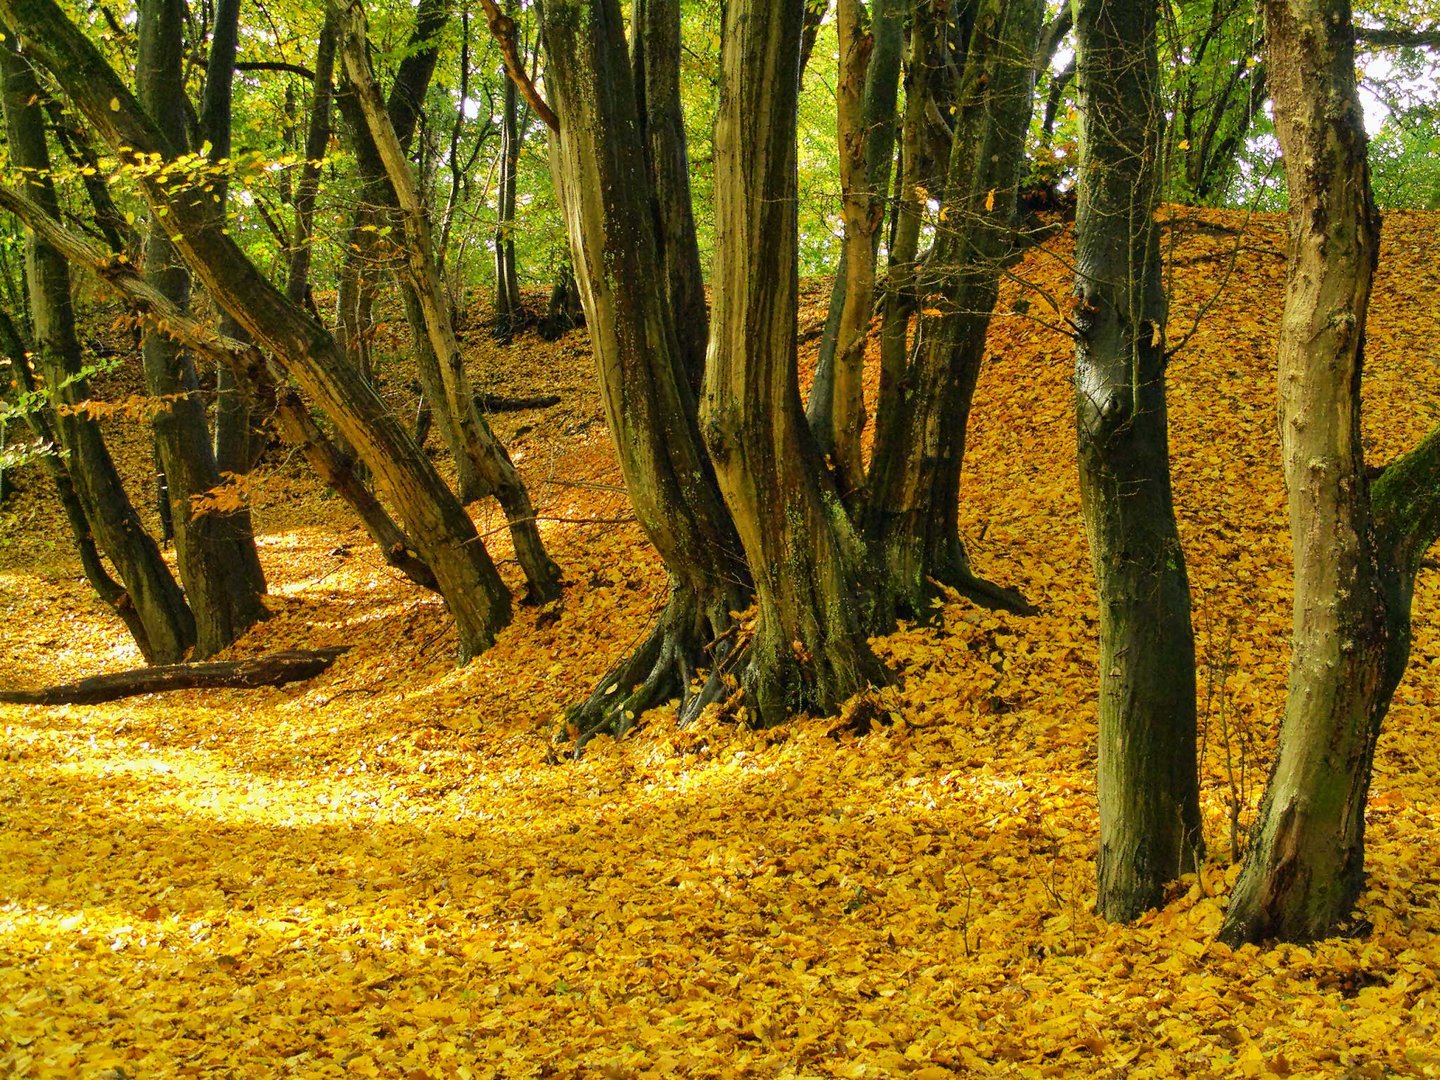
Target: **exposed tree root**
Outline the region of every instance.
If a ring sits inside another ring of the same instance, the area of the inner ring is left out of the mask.
[[[566,712],[567,729],[574,732],[576,757],[594,736],[605,733],[618,738],[631,728],[644,712],[675,698],[680,701],[679,719],[682,724],[691,721],[706,705],[722,699],[727,692],[722,671],[734,645],[734,621],[723,597],[703,605],[693,590],[677,586],[646,639],[603,678],[588,698]],[[691,689],[698,670],[709,667],[710,675],[700,687]]]

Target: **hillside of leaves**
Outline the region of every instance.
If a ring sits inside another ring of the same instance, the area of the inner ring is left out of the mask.
[[[250,490],[274,613],[231,656],[295,646],[353,646],[325,676],[280,690],[183,692],[88,708],[0,708],[0,1075],[20,1077],[919,1077],[1374,1077],[1440,1074],[1440,603],[1433,566],[1420,574],[1413,657],[1380,747],[1370,805],[1366,934],[1309,948],[1229,949],[1213,941],[1236,870],[1230,859],[1258,800],[1283,699],[1289,617],[1289,545],[1275,431],[1274,352],[1284,265],[1283,221],[1175,211],[1166,241],[1174,295],[1170,336],[1186,340],[1170,367],[1176,495],[1195,597],[1203,735],[1203,800],[1210,863],[1135,927],[1107,926],[1093,914],[1095,603],[1076,492],[1068,342],[1059,332],[1071,275],[1064,237],[1030,253],[1006,285],[976,406],[963,490],[965,536],[981,572],[1022,589],[1042,613],[1022,619],[955,602],[876,644],[904,681],[874,708],[759,733],[709,717],[683,731],[658,711],[621,742],[600,738],[571,762],[562,712],[639,638],[665,598],[664,575],[630,517],[602,420],[583,332],[549,345],[527,335],[502,348],[476,328],[468,336],[476,385],[504,394],[560,393],[560,406],[499,417],[569,582],[562,606],[522,609],[494,648],[461,670],[442,605],[385,567],[356,524],[283,451],[271,453]],[[0,685],[38,685],[138,663],[122,629],[88,596],[41,475],[33,471],[0,517]],[[1384,463],[1440,420],[1440,215],[1388,216],[1368,352],[1365,441],[1372,463]],[[118,418],[109,427],[136,486],[149,468],[142,430]],[[828,283],[806,283],[800,329],[811,364]],[[482,535],[502,559],[509,540],[495,507],[474,507]],[[383,388],[399,410],[414,407],[397,361]],[[381,346],[402,355],[402,326],[390,326]]]

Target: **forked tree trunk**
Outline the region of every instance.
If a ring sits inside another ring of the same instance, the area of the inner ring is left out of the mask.
[[[884,614],[923,616],[939,582],[985,605],[1020,612],[1032,610],[1021,595],[975,574],[959,533],[958,507],[968,421],[1002,266],[1012,248],[1017,190],[1033,96],[1033,71],[1029,62],[1044,10],[1036,0],[988,0],[973,7],[971,40],[956,54],[963,77],[955,105],[955,131],[943,183],[944,199],[932,249],[915,282],[923,301],[915,317],[919,324],[887,434],[872,458],[865,523],[874,558],[882,567]]]
[[[427,459],[372,388],[345,359],[324,327],[307,311],[292,304],[261,275],[233,241],[216,226],[207,195],[178,185],[166,186],[147,179],[143,190],[152,207],[165,209],[178,234],[176,245],[214,297],[265,347],[273,353],[358,450],[433,573],[458,625],[462,662],[489,646],[510,617],[509,595],[469,519]],[[0,0],[0,17],[16,28],[104,139],[128,163],[138,154],[161,153],[167,142],[96,49],[51,0]]]
[[[610,430],[637,517],[665,563],[671,582],[671,599],[647,641],[606,676],[589,700],[570,712],[582,739],[599,729],[622,730],[643,710],[676,696],[682,699],[682,717],[691,715],[725,689],[716,672],[724,666],[729,645],[707,654],[712,643],[724,641],[732,629],[731,614],[750,605],[750,589],[741,548],[700,438],[696,410],[662,272],[637,105],[618,0],[553,0],[545,5],[543,25],[549,87],[562,123],[551,154]],[[689,679],[700,667],[710,667],[711,679],[693,695]]]
[[[632,63],[656,226],[664,283],[687,378],[694,393],[700,390],[709,333],[709,316],[690,191],[688,153],[680,93],[681,15],[679,0],[636,0],[632,24]]]
[[[191,500],[221,484],[192,359],[164,336],[148,334],[141,352],[148,391],[167,405],[155,415],[154,427],[167,485],[180,572],[196,625],[195,654],[202,659],[228,646],[265,613],[261,598],[265,585],[246,525],[227,513],[194,513]],[[138,11],[137,96],[162,133],[167,157],[182,153],[185,146],[184,88],[181,79],[183,10],[179,0],[143,0]],[[190,278],[169,237],[170,223],[154,216],[145,239],[144,265],[147,279],[183,311],[189,303]]]
[[[559,596],[560,570],[545,551],[528,491],[504,449],[476,407],[458,339],[454,331],[436,263],[430,222],[401,144],[389,120],[368,62],[364,9],[356,0],[343,13],[338,10],[340,51],[358,103],[396,199],[405,239],[405,272],[439,366],[446,410],[457,426],[469,462],[505,511],[518,559],[527,578],[530,599],[540,604]]]
[[[1295,569],[1293,637],[1287,701],[1275,761],[1220,936],[1230,943],[1276,938],[1303,942],[1334,933],[1349,920],[1364,883],[1364,818],[1375,749],[1383,720],[1408,661],[1413,584],[1420,560],[1440,532],[1440,429],[1384,470],[1371,488],[1367,483],[1361,436],[1361,382],[1367,309],[1379,247],[1380,220],[1371,196],[1362,113],[1356,89],[1350,0],[1270,0],[1265,5],[1268,72],[1289,187],[1291,246],[1279,350],[1280,424]]]
[[[702,407],[702,431],[755,581],[760,613],[743,682],[762,723],[775,723],[795,711],[831,712],[857,691],[889,680],[867,642],[874,614],[862,541],[850,522],[804,418],[796,374],[797,264],[796,183],[796,116],[800,37],[805,0],[732,0],[726,7],[720,105],[715,138],[716,242],[711,339]]]
[[[34,359],[54,398],[56,436],[66,455],[68,475],[91,532],[115,566],[143,632],[134,636],[148,661],[178,662],[195,642],[195,623],[179,588],[127,496],[95,419],[67,408],[90,396],[82,375],[83,361],[76,331],[69,273],[64,260],[47,244],[32,234],[26,240],[26,275],[33,329]],[[50,177],[50,162],[38,86],[28,60],[17,54],[14,36],[6,32],[0,51],[7,147],[12,165],[26,170],[28,192],[48,216],[58,219],[59,205]]]
[[[1165,310],[1156,222],[1163,122],[1155,36],[1155,8],[1146,0],[1080,0],[1076,21],[1079,89],[1084,103],[1084,146],[1076,230],[1076,403],[1082,504],[1096,578],[1100,615],[1098,911],[1112,921],[1130,920],[1162,902],[1165,883],[1197,868],[1202,858],[1196,755],[1195,659],[1188,583],[1172,505],[1165,392]]]

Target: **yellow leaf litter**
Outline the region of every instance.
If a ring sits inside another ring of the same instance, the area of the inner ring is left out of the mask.
[[[914,1077],[1378,1077],[1440,1074],[1436,974],[1440,953],[1440,729],[1436,573],[1421,572],[1413,660],[1381,741],[1369,818],[1368,935],[1310,946],[1231,950],[1213,942],[1237,868],[1228,862],[1232,811],[1248,826],[1267,770],[1287,664],[1289,549],[1274,427],[1273,358],[1284,257],[1283,221],[1259,218],[1236,237],[1237,216],[1175,212],[1173,339],[1226,287],[1170,370],[1177,498],[1196,601],[1208,866],[1135,927],[1108,926],[1093,916],[1095,610],[1075,489],[1069,343],[1043,323],[1045,303],[998,318],[976,408],[964,486],[963,528],[980,571],[1023,590],[1043,613],[1020,619],[956,603],[876,644],[905,682],[882,696],[884,722],[859,739],[834,722],[802,719],[765,734],[710,721],[681,732],[659,711],[622,743],[598,739],[578,763],[552,742],[558,716],[641,636],[664,597],[664,576],[626,511],[581,335],[502,348],[477,339],[470,360],[478,384],[496,392],[562,392],[560,408],[500,418],[570,585],[559,613],[523,609],[492,651],[458,670],[443,607],[386,568],[338,503],[278,453],[250,486],[275,615],[230,652],[348,643],[355,648],[316,681],[276,690],[179,692],[88,708],[0,708],[0,1075],[20,1077]],[[38,471],[0,516],[0,683],[33,685],[136,664],[119,626],[88,596]],[[1366,447],[1377,464],[1412,444],[1440,417],[1439,216],[1389,216],[1368,359]],[[1066,295],[1065,240],[1029,256],[1016,274]],[[105,421],[135,486],[148,465],[142,428],[123,416]],[[497,510],[473,508],[498,557],[509,555]],[[825,282],[806,289],[801,329],[823,317]]]

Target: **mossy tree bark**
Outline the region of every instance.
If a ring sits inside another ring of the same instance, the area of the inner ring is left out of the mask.
[[[1274,939],[1307,941],[1336,932],[1349,920],[1364,883],[1364,818],[1374,754],[1384,718],[1408,661],[1413,587],[1421,558],[1440,534],[1440,429],[1368,483],[1362,446],[1360,394],[1367,310],[1379,248],[1380,220],[1371,195],[1362,112],[1355,87],[1352,13],[1349,0],[1269,0],[1265,6],[1268,69],[1290,198],[1291,246],[1279,348],[1280,424],[1295,570],[1292,652],[1286,705],[1275,761],[1221,934],[1228,943]]]
[[[1109,920],[1127,921],[1162,902],[1165,883],[1197,868],[1202,857],[1196,755],[1195,658],[1188,582],[1172,504],[1165,391],[1165,308],[1155,213],[1159,190],[1163,117],[1156,51],[1156,8],[1145,0],[1079,0],[1076,19],[1079,88],[1085,108],[1076,235],[1076,406],[1082,503],[1096,580],[1100,612],[1099,795],[1098,911]]]
[[[648,640],[604,679],[589,700],[570,713],[582,739],[597,729],[622,730],[640,712],[673,696],[682,698],[682,717],[693,713],[724,690],[716,674],[726,659],[728,643],[707,654],[712,643],[728,641],[734,613],[750,605],[750,585],[743,552],[701,441],[695,402],[663,270],[635,88],[627,59],[623,19],[617,0],[553,0],[545,5],[542,26],[547,58],[547,82],[562,124],[552,143],[552,166],[564,209],[573,262],[612,437],[637,517],[665,563],[672,583],[669,602]],[[699,693],[690,694],[690,677],[702,665],[713,673]]]
[[[974,572],[959,533],[958,506],[969,415],[1002,266],[1013,246],[1016,198],[1033,98],[1034,74],[1031,60],[1044,9],[1036,0],[985,0],[967,9],[970,38],[953,52],[962,77],[955,99],[955,125],[944,175],[942,208],[929,258],[915,273],[914,288],[920,298],[915,343],[906,359],[890,359],[899,367],[885,440],[879,440],[872,459],[864,529],[881,566],[885,615],[924,615],[937,581],[988,606],[1019,612],[1031,610],[1021,594],[983,579]]]
[[[725,12],[720,103],[715,138],[716,242],[711,339],[702,399],[702,429],[724,497],[736,525],[756,587],[759,615],[742,682],[762,723],[773,723],[796,711],[831,712],[855,692],[889,679],[867,642],[874,614],[864,547],[843,506],[804,417],[796,375],[797,263],[796,182],[796,113],[804,0],[731,0]]]
[[[205,658],[229,645],[265,613],[262,601],[264,582],[246,522],[227,512],[194,513],[191,500],[221,485],[192,359],[167,337],[148,333],[141,350],[149,395],[164,403],[154,418],[155,435],[167,483],[180,574],[196,624],[195,656]],[[182,78],[183,8],[179,0],[141,0],[138,10],[137,98],[162,134],[164,156],[172,158],[186,150],[185,103]],[[183,311],[189,304],[190,276],[179,257],[157,208],[144,241],[144,269],[149,281]],[[216,227],[224,218],[214,214]]]
[[[262,275],[215,222],[208,195],[188,185],[162,185],[148,178],[143,187],[148,202],[177,230],[174,241],[183,258],[217,300],[263,346],[270,351],[331,419],[373,472],[378,487],[395,508],[424,562],[430,567],[457,623],[462,662],[488,647],[510,616],[510,597],[471,522],[423,453],[360,373],[348,363],[331,336],[311,313],[293,304]],[[128,164],[148,154],[163,154],[168,142],[88,39],[51,0],[0,0],[0,18],[17,30],[110,147]]]
[[[35,362],[53,396],[55,433],[66,456],[66,472],[87,523],[86,530],[110,558],[124,586],[126,597],[105,597],[112,607],[129,606],[137,617],[131,632],[147,661],[168,663],[180,661],[195,641],[195,623],[183,595],[129,499],[95,419],[68,408],[89,397],[76,328],[69,271],[64,259],[43,239],[31,232],[26,238],[26,280],[31,318],[31,342]],[[42,94],[28,60],[17,53],[15,37],[7,32],[0,46],[0,62],[7,147],[12,165],[25,170],[28,193],[48,217],[59,220],[59,204],[50,176],[50,160],[41,105]],[[6,344],[13,351],[19,339]]]

